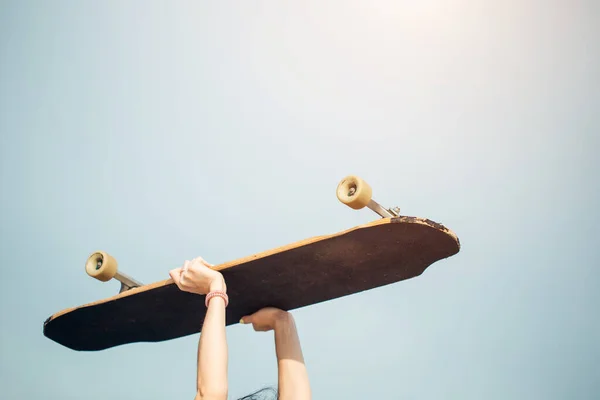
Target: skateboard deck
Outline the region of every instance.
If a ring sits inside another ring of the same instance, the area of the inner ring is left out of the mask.
[[[288,311],[391,284],[421,275],[427,267],[438,261],[458,253],[460,249],[459,238],[450,230],[437,222],[415,217],[397,216],[378,220],[335,234],[311,238],[216,266],[226,280],[230,302],[226,312],[226,325],[237,324],[241,317],[252,313],[265,306],[277,307]],[[204,297],[180,291],[170,278],[159,282],[134,288],[109,298],[58,312],[44,321],[43,332],[46,337],[71,349],[82,351],[97,351],[129,343],[166,341],[200,332],[205,314]]]

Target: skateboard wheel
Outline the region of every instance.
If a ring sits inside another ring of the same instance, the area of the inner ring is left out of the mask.
[[[101,251],[97,251],[89,256],[85,267],[88,275],[101,281],[106,282],[112,279],[116,275],[117,269],[117,260],[105,252]]]
[[[372,194],[372,189],[364,180],[356,176],[350,175],[341,180],[337,188],[337,196],[340,201],[353,209],[357,210],[367,206],[371,200]]]

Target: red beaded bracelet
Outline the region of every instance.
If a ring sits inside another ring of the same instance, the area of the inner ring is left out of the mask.
[[[223,291],[214,291],[207,294],[205,300],[205,306],[208,307],[209,301],[214,297],[220,297],[224,299],[225,303],[225,307],[227,307],[229,302],[227,294]]]

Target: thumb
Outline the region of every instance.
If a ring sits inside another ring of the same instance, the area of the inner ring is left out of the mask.
[[[182,270],[182,268],[177,268],[170,271],[169,270],[169,274],[171,278],[178,287],[179,287],[180,283],[180,278]]]
[[[249,316],[244,316],[239,320],[240,324],[247,324],[252,323],[252,317],[251,315]]]

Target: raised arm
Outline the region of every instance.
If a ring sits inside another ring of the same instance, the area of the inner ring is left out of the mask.
[[[183,267],[170,271],[170,276],[181,290],[202,295],[211,293],[216,295],[210,298],[199,342],[197,359],[198,363],[196,400],[226,400],[228,393],[228,381],[227,377],[228,359],[228,354],[225,325],[226,285],[222,275],[218,272],[209,268],[213,265],[206,262],[201,258],[197,258],[190,262],[186,261]]]
[[[274,331],[278,371],[279,400],[307,400],[311,399],[311,393],[308,375],[304,360],[298,335],[294,319],[290,313],[274,308],[265,308],[253,314],[242,318],[241,323],[252,323],[255,331]]]

